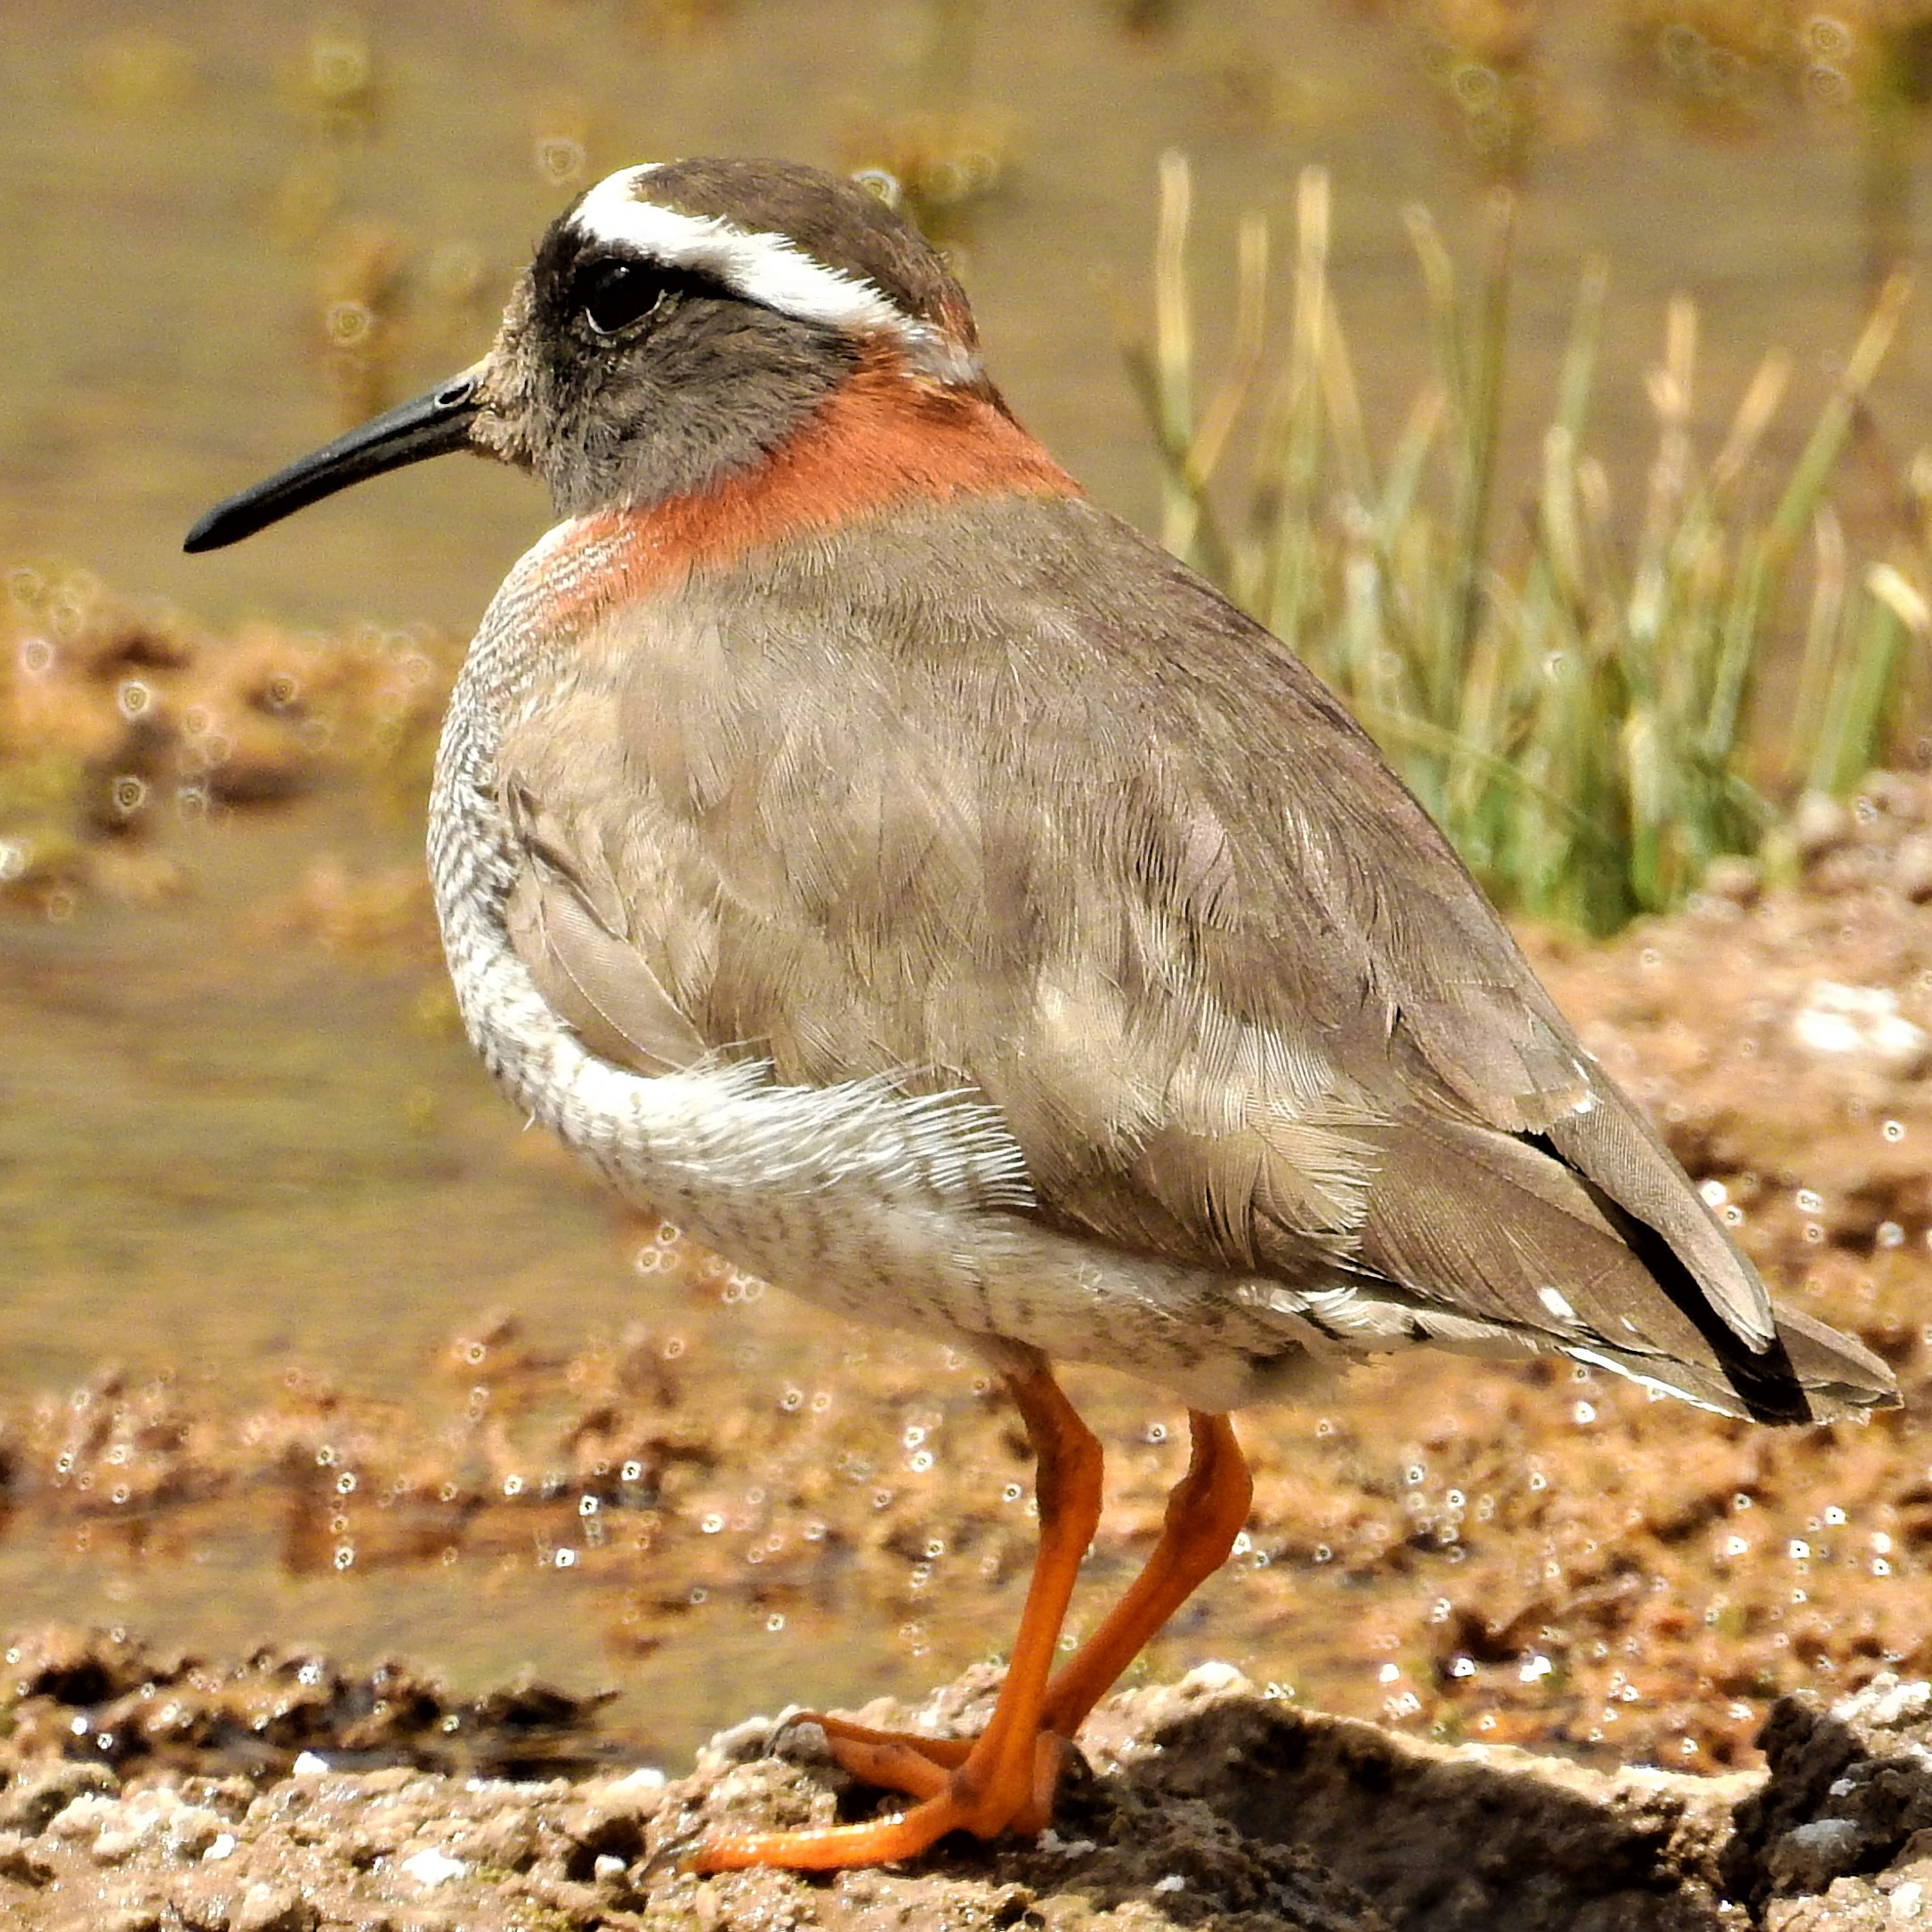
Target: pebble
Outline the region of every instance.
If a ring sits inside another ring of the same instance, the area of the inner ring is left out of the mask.
[[[53,1866],[36,1852],[21,1834],[12,1831],[0,1832],[0,1877],[36,1888],[49,1883],[54,1875]]]
[[[1893,861],[1893,881],[1895,887],[1901,895],[1914,903],[1922,903],[1932,899],[1932,835],[1921,832],[1912,834],[1901,841]]]
[[[432,1888],[465,1874],[469,1868],[464,1861],[451,1856],[439,1848],[424,1847],[402,1859],[398,1869],[425,1888]]]
[[[1822,1893],[1835,1877],[1855,1869],[1863,1854],[1866,1839],[1859,1825],[1847,1818],[1826,1817],[1808,1822],[1784,1834],[1772,1846],[1767,1861],[1773,1876],[1782,1891],[1788,1893]]]
[[[247,1889],[230,1920],[231,1932],[313,1932],[319,1916],[293,1887],[257,1882]]]
[[[1823,793],[1807,793],[1801,797],[1791,817],[1792,837],[1800,859],[1808,863],[1845,845],[1853,836],[1855,822],[1851,811],[1839,799]]]

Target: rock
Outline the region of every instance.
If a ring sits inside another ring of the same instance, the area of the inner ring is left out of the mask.
[[[1739,1809],[1734,1837],[1723,1859],[1724,1876],[1733,1895],[1782,1927],[1904,1923],[1920,1915],[1932,1884],[1932,1685],[1885,1673],[1862,1691],[1827,1708],[1808,1695],[1788,1696],[1774,1705],[1759,1739],[1770,1766],[1765,1788]],[[1788,1912],[1774,1920],[1773,1908],[1781,1901],[1815,1900],[1821,1895],[1838,1916],[1826,1920]]]
[[[107,1766],[93,1764],[64,1762],[29,1775],[0,1798],[0,1830],[18,1831],[31,1835],[44,1830],[51,1820],[81,1797],[110,1794],[119,1789],[118,1781]]]
[[[1919,832],[1908,836],[1900,842],[1892,861],[1892,883],[1900,895],[1914,903],[1922,903],[1932,899],[1932,834]]]
[[[636,1772],[523,1782],[378,1770],[283,1776],[246,1805],[247,1789],[135,1782],[110,1795],[92,1774],[22,1806],[42,1826],[0,1834],[0,1924],[93,1932],[114,1924],[204,1932],[316,1932],[326,1923],[407,1932],[514,1932],[640,1924],[681,1932],[800,1932],[813,1925],[947,1932],[1386,1932],[1394,1924],[1441,1932],[1712,1932],[1757,1922],[1767,1932],[1832,1932],[1932,1923],[1932,1685],[1886,1677],[1829,1710],[1805,1697],[1781,1701],[1761,1734],[1770,1770],[1704,1778],[1636,1766],[1604,1773],[1506,1747],[1434,1743],[1267,1697],[1228,1665],[1203,1664],[1176,1684],[1119,1694],[1095,1713],[1063,1782],[1054,1827],[1033,1842],[956,1840],[908,1865],[813,1880],[775,1871],[686,1876],[667,1855],[707,1829],[786,1827],[865,1815],[872,1802],[794,1730],[740,1728],[683,1780]],[[865,1720],[958,1735],[982,1722],[998,1675],[981,1667],[912,1711],[879,1702]]]
[[[1750,858],[1734,855],[1717,858],[1707,867],[1701,885],[1705,896],[1742,907],[1754,905],[1763,894],[1763,877],[1760,866]]]
[[[246,1889],[230,1920],[231,1932],[313,1932],[319,1918],[312,1906],[292,1886],[255,1883]]]
[[[1853,813],[1841,801],[1827,794],[1813,792],[1802,796],[1792,815],[1791,832],[1799,859],[1807,865],[1847,844],[1853,836],[1855,825]]]
[[[54,1876],[54,1866],[36,1850],[25,1837],[16,1831],[0,1832],[0,1877],[36,1889],[48,1884]]]
[[[1824,1891],[1831,1879],[1853,1869],[1866,1853],[1866,1834],[1850,1819],[1826,1816],[1797,1827],[1776,1840],[1770,1848],[1767,1863],[1774,1884],[1784,1893]]]

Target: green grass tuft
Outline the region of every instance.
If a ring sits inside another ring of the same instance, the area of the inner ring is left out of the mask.
[[[1930,643],[1922,533],[1854,559],[1828,491],[1906,301],[1903,277],[1888,281],[1788,474],[1775,474],[1766,441],[1788,387],[1790,359],[1774,350],[1759,365],[1714,457],[1700,457],[1691,431],[1699,317],[1688,299],[1670,304],[1662,362],[1650,383],[1658,437],[1639,527],[1614,527],[1606,471],[1585,445],[1608,276],[1600,262],[1585,266],[1538,474],[1500,541],[1497,481],[1516,206],[1507,192],[1492,196],[1475,287],[1464,292],[1448,249],[1425,211],[1410,212],[1434,367],[1389,451],[1378,457],[1364,430],[1354,361],[1328,280],[1330,194],[1324,173],[1300,178],[1292,321],[1278,368],[1266,352],[1267,227],[1255,215],[1241,228],[1234,334],[1223,377],[1202,400],[1187,254],[1190,184],[1184,159],[1162,161],[1152,341],[1126,352],[1162,461],[1164,540],[1301,654],[1349,704],[1500,904],[1597,934],[1681,903],[1715,857],[1755,853],[1798,789],[1847,790],[1882,756],[1908,670]],[[1752,702],[1764,666],[1795,635],[1801,639],[1793,714],[1782,730],[1757,726]]]

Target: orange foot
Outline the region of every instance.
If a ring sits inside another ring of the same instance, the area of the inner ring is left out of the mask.
[[[1006,1376],[1037,1452],[1041,1535],[1039,1551],[1008,1671],[987,1728],[976,1741],[941,1739],[878,1730],[814,1713],[836,1760],[857,1779],[917,1800],[908,1812],[865,1823],[788,1831],[709,1834],[688,1853],[681,1846],[668,1854],[700,1871],[770,1865],[802,1870],[833,1870],[910,1859],[957,1829],[987,1839],[1006,1831],[1033,1835],[1046,1827],[1072,1733],[1144,1643],[1226,1554],[1249,1507],[1249,1474],[1225,1418],[1193,1412],[1190,1468],[1171,1496],[1162,1536],[1143,1572],[1101,1628],[1049,1686],[1047,1675],[1080,1560],[1099,1518],[1100,1447],[1069,1405],[1041,1361]]]

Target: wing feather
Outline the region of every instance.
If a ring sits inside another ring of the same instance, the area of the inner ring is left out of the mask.
[[[677,1051],[756,1052],[799,1083],[888,1076],[916,1090],[971,1083],[998,1108],[1025,1153],[1042,1216],[1123,1248],[1270,1282],[1284,1322],[1319,1330],[1328,1319],[1468,1346],[1572,1347],[1717,1403],[1782,1417],[1805,1413],[1804,1386],[1869,1400],[1890,1380],[1864,1352],[1813,1323],[1779,1343],[1766,1292],[1642,1116],[1582,1049],[1445,841],[1338,703],[1291,653],[1139,536],[1081,500],[990,499],[900,513],[700,578],[586,636],[563,690],[504,748],[505,782],[532,801],[529,901],[519,938],[607,1040],[651,1065]]]

